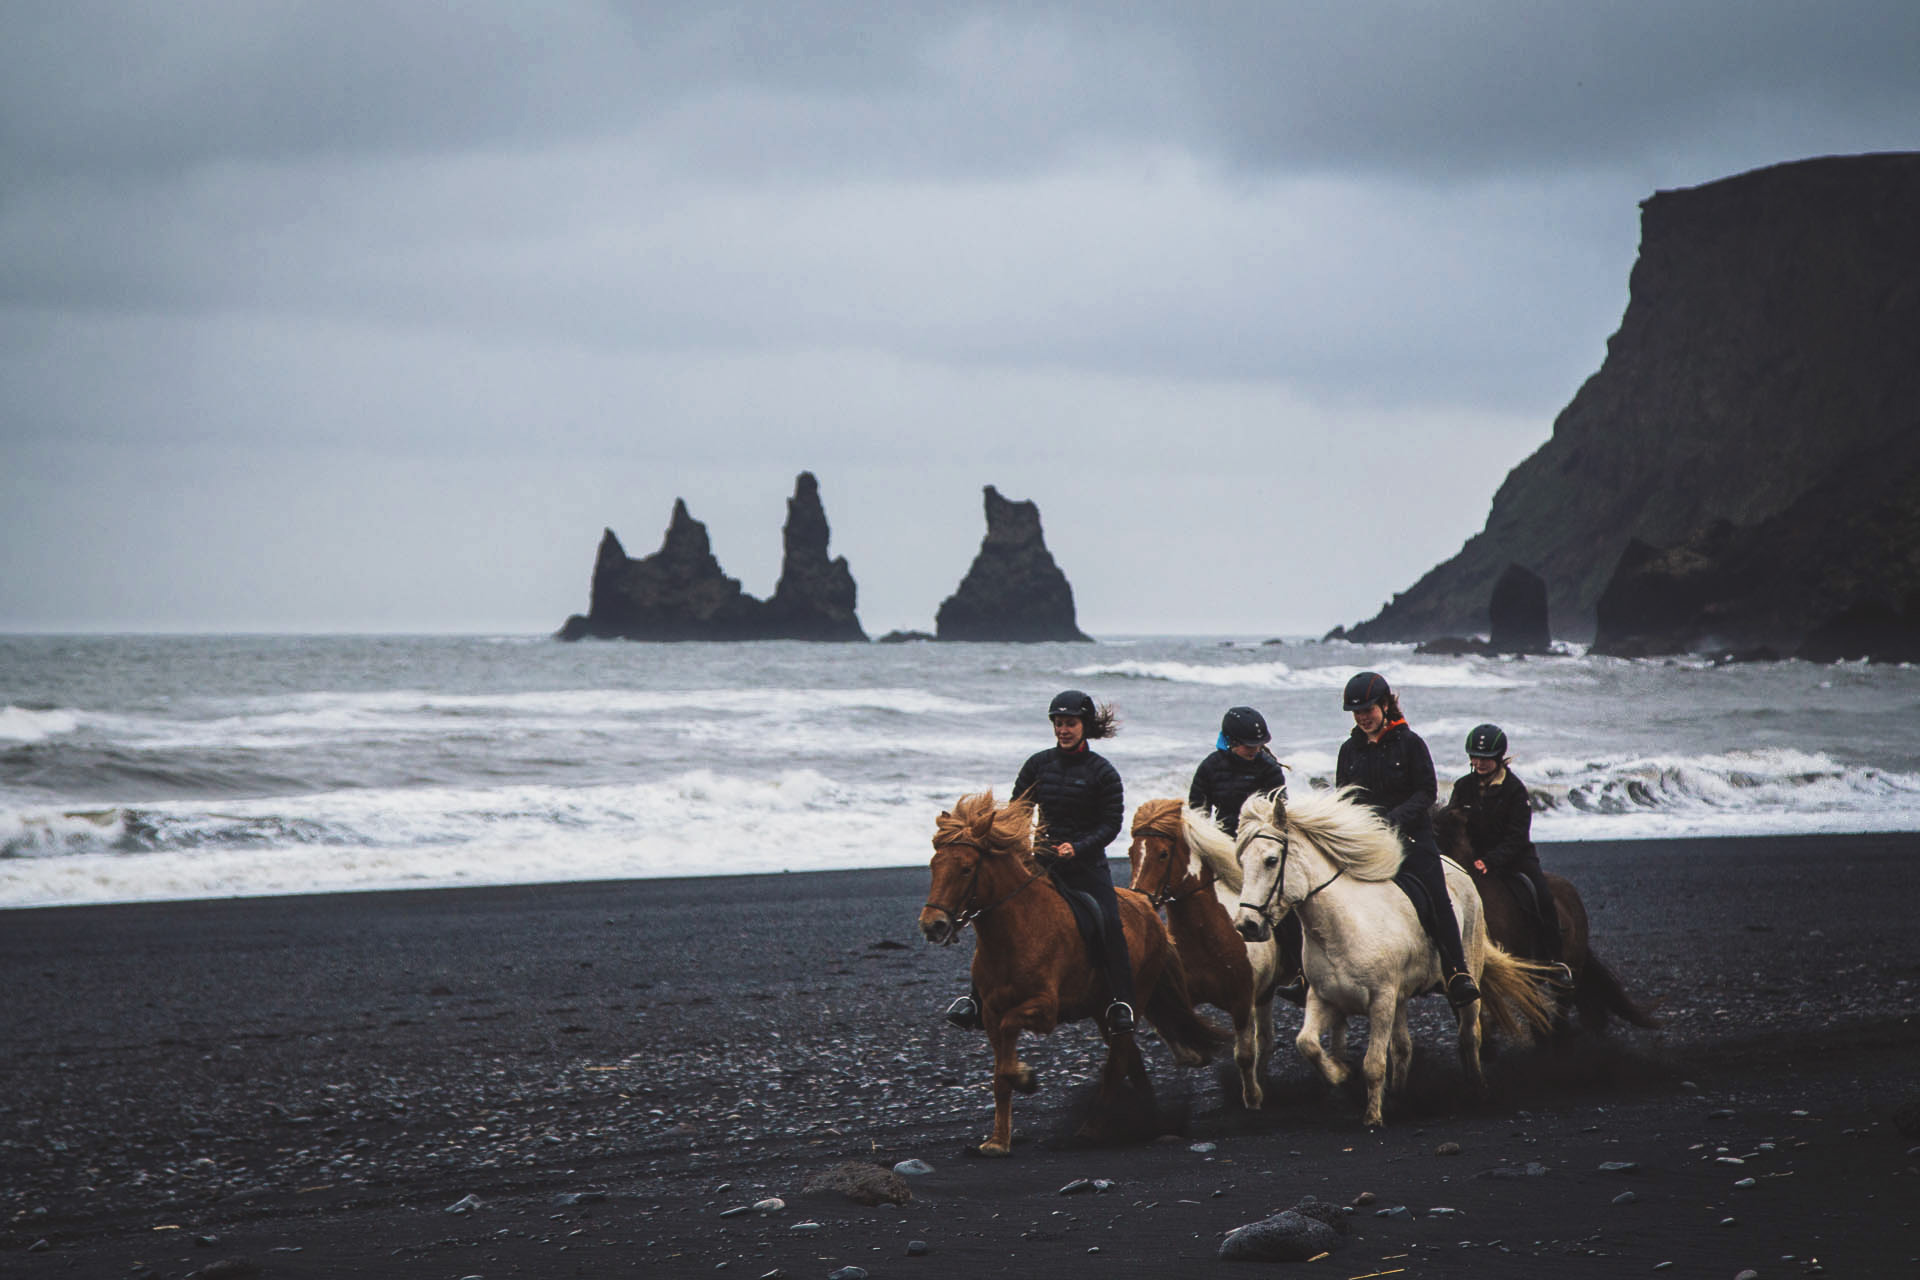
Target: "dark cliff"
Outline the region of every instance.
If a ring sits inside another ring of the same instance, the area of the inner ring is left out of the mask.
[[[845,558],[827,559],[829,530],[813,475],[802,472],[789,502],[782,573],[773,598],[763,602],[744,592],[737,580],[726,575],[713,555],[705,525],[692,517],[678,498],[660,550],[639,560],[628,557],[612,529],[604,531],[596,559],[588,614],[571,616],[557,634],[561,639],[608,638],[667,641],[698,640],[721,641],[774,639],[865,640],[855,614],[856,587]]]
[[[1511,472],[1495,496],[1486,528],[1348,636],[1357,640],[1405,640],[1483,628],[1491,586],[1510,562],[1522,562],[1546,581],[1553,615],[1564,633],[1627,653],[1762,643],[1789,651],[1825,619],[1863,603],[1902,607],[1920,584],[1920,310],[1920,154],[1811,159],[1654,196],[1642,203],[1642,248],[1631,274],[1628,306],[1603,363],[1556,420],[1551,440]],[[1595,624],[1602,593],[1608,593],[1612,638]]]
[[[937,638],[942,641],[1089,641],[1077,628],[1072,588],[1045,546],[1038,508],[1032,501],[1009,502],[991,484],[984,489],[987,530],[979,552],[956,591],[940,605],[936,620]]]

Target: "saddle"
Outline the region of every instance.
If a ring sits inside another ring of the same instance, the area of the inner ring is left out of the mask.
[[[1436,924],[1435,905],[1431,900],[1424,884],[1410,872],[1403,869],[1395,874],[1393,881],[1406,895],[1414,908],[1423,930],[1429,938],[1434,937]],[[1446,905],[1451,911],[1451,903]]]
[[[1500,873],[1499,878],[1533,918],[1537,921],[1545,920],[1544,910],[1548,907],[1541,899],[1531,878],[1517,871]]]
[[[1098,971],[1103,969],[1105,962],[1104,924],[1100,910],[1091,894],[1067,886],[1050,872],[1046,880],[1062,897],[1070,909],[1085,947],[1089,963]]]

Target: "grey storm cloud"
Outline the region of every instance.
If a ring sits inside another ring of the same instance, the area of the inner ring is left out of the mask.
[[[1353,571],[1303,584],[1283,618],[1318,627],[1359,616],[1472,533],[1500,476],[1539,442],[1618,322],[1642,197],[1805,154],[1908,148],[1920,112],[1920,5],[1699,0],[1666,4],[882,3],[111,3],[17,0],[0,8],[0,439],[8,548],[0,567],[0,626],[97,617],[59,603],[74,578],[98,574],[97,620],[324,625],[321,603],[244,609],[196,582],[171,594],[126,566],[157,547],[258,601],[273,560],[324,541],[338,551],[337,615],[388,625],[410,615],[356,605],[399,546],[427,556],[451,526],[487,544],[448,592],[495,590],[482,565],[515,564],[519,602],[490,614],[541,623],[578,605],[546,588],[604,523],[626,524],[634,547],[677,492],[708,514],[729,567],[728,524],[764,525],[795,470],[814,466],[863,589],[902,622],[923,624],[934,603],[889,528],[910,520],[947,563],[977,539],[977,484],[1043,496],[1056,546],[1121,544],[1138,567],[1204,560],[1206,535],[1147,489],[1176,472],[1198,510],[1218,503],[1238,452],[1274,448],[1313,499],[1252,517],[1268,530],[1335,521],[1352,455],[1435,478],[1417,514],[1434,532],[1421,545],[1356,547]],[[131,508],[96,501],[101,485],[143,486],[154,476],[180,497]],[[1224,606],[1192,626],[1264,625],[1273,612]],[[883,495],[843,518],[832,504],[858,481]],[[943,522],[925,520],[928,469],[945,477]],[[360,513],[363,547],[330,536],[343,509]],[[1098,626],[1141,622],[1089,605]],[[1059,470],[1103,478],[1061,491]]]

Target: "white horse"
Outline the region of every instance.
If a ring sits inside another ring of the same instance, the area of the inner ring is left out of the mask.
[[[1369,808],[1352,801],[1345,790],[1309,792],[1283,804],[1274,795],[1250,797],[1244,805],[1233,851],[1242,869],[1242,894],[1234,924],[1245,937],[1265,937],[1278,917],[1290,909],[1300,917],[1304,930],[1303,970],[1309,986],[1305,1015],[1295,1047],[1337,1087],[1352,1074],[1345,1058],[1347,1018],[1366,1015],[1372,1030],[1362,1068],[1367,1087],[1365,1126],[1381,1127],[1386,1087],[1403,1088],[1411,1063],[1412,1041],[1407,1019],[1408,998],[1437,989],[1442,981],[1438,957],[1407,895],[1392,881],[1403,857],[1399,836]],[[1512,1033],[1523,1019],[1543,1031],[1551,1022],[1551,999],[1532,976],[1545,970],[1518,960],[1488,942],[1477,893],[1464,870],[1445,862],[1446,878],[1468,965],[1499,1027]],[[1460,1059],[1472,1090],[1484,1094],[1478,1001],[1457,1009]],[[1217,858],[1228,838],[1215,827],[1189,821],[1189,838]]]

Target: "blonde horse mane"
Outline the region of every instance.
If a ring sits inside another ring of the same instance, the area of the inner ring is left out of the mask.
[[[1390,880],[1400,867],[1404,851],[1398,836],[1376,812],[1352,799],[1358,788],[1347,787],[1336,790],[1312,790],[1287,799],[1282,812],[1290,836],[1307,840],[1355,880],[1376,881]],[[1274,826],[1274,798],[1271,794],[1251,796],[1242,808],[1242,831],[1249,818],[1269,826]]]
[[[988,855],[1026,855],[1031,854],[1034,806],[1030,800],[1018,799],[999,809],[995,809],[993,793],[989,791],[961,796],[951,811],[943,812],[936,818],[935,845],[957,842],[972,843]]]
[[[1132,836],[1155,835],[1174,841],[1177,847],[1184,843],[1187,855],[1187,873],[1197,878],[1203,873],[1203,859],[1197,846],[1188,838],[1183,820],[1184,807],[1180,799],[1162,798],[1143,802],[1136,810],[1131,831]],[[1218,866],[1207,861],[1204,866],[1213,868],[1216,879],[1220,874]],[[1236,863],[1234,870],[1236,890],[1239,875]]]
[[[1238,894],[1243,884],[1243,876],[1234,839],[1226,834],[1216,823],[1210,811],[1191,807],[1182,807],[1181,814],[1193,856],[1211,869],[1217,882],[1226,886],[1229,891]]]

